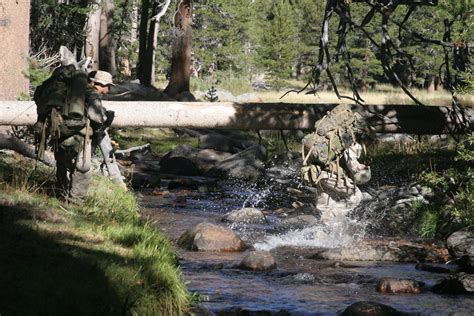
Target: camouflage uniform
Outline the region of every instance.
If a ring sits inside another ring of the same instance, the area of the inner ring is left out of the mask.
[[[90,128],[85,128],[78,134],[72,136],[60,141],[59,145],[55,153],[55,157],[57,164],[57,169],[56,173],[57,181],[57,188],[60,197],[72,202],[83,200],[87,194],[92,178],[91,158],[93,145],[91,140],[97,138],[96,134],[100,132],[106,119],[106,111],[101,102],[101,96],[92,88],[87,91],[86,97],[87,115],[90,124]]]

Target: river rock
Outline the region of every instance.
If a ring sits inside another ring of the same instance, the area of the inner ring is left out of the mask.
[[[439,282],[432,288],[433,292],[441,294],[454,294],[452,295],[461,294],[470,294],[474,293],[474,275],[465,273],[458,273],[458,274],[449,278],[444,279]]]
[[[282,221],[278,228],[283,229],[302,229],[304,228],[318,225],[319,223],[318,219],[315,216],[311,215],[296,215],[298,216],[291,217],[286,219]]]
[[[369,243],[359,242],[346,247],[324,249],[313,255],[313,259],[321,259],[342,261],[346,260],[351,261],[377,261],[400,262],[416,262],[420,261],[433,262],[445,261],[445,253],[440,249],[436,248],[409,242],[390,243],[380,242],[375,242]]]
[[[159,175],[155,174],[140,172],[134,172],[129,174],[130,180],[132,187],[137,189],[148,188],[152,188],[159,187],[160,185],[161,180]]]
[[[199,251],[220,251],[231,252],[244,250],[244,242],[230,229],[209,223],[201,223],[186,231],[179,239],[177,244],[188,250]]]
[[[450,254],[452,256],[456,259],[456,263],[458,264],[462,271],[470,273],[474,273],[474,228],[466,228],[459,231],[455,232],[449,236],[446,242],[447,247]]]
[[[266,156],[266,148],[260,145],[255,145],[239,153],[233,155],[219,162],[212,168],[209,171],[206,175],[212,177],[216,177],[233,178],[245,180],[256,181],[260,177],[265,166]]]
[[[407,279],[387,278],[383,278],[378,281],[377,287],[377,291],[382,293],[399,294],[417,294],[421,293],[424,283],[413,280]]]
[[[222,220],[225,222],[235,223],[258,224],[262,224],[266,222],[265,215],[259,210],[255,208],[244,208],[235,210],[225,215]]]
[[[272,254],[266,251],[251,251],[244,257],[239,266],[242,269],[256,271],[267,271],[275,268],[276,264]]]
[[[200,149],[194,148],[188,145],[182,145],[169,152],[160,159],[160,172],[166,174],[190,176],[198,176],[203,174],[210,170],[217,163],[230,156],[230,154],[208,149]]]
[[[404,314],[391,307],[387,305],[375,302],[365,301],[360,301],[362,302],[357,302],[353,304],[348,307],[342,312],[342,316],[393,316],[404,315]]]
[[[423,263],[417,263],[415,267],[416,270],[425,271],[433,273],[449,273],[452,271],[449,269],[444,267],[436,266],[431,264]]]
[[[256,143],[252,141],[236,139],[219,134],[215,133],[211,133],[213,134],[201,135],[199,138],[199,148],[206,149],[210,149],[221,152],[225,152],[234,154],[239,152],[245,149],[256,145]]]

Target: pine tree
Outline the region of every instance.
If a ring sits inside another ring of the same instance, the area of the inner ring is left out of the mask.
[[[259,44],[257,49],[258,55],[257,59],[261,66],[269,77],[276,88],[281,88],[284,83],[284,79],[287,79],[291,77],[293,67],[295,63],[296,52],[298,51],[298,31],[295,19],[295,12],[291,3],[286,0],[276,0],[273,5],[267,13],[266,19],[261,22],[261,32]]]

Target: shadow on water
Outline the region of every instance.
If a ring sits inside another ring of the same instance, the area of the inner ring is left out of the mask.
[[[0,204],[0,315],[62,315],[66,314],[81,315],[121,315],[126,314],[129,308],[126,298],[120,297],[118,290],[114,289],[108,280],[104,270],[96,263],[102,260],[112,263],[122,261],[122,258],[100,251],[79,246],[72,242],[81,238],[65,232],[50,232],[37,229],[35,219],[44,222],[65,220],[60,218],[48,218],[47,212],[40,211],[31,206],[20,207]]]

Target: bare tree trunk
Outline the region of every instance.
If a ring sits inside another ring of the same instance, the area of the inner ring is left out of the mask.
[[[150,0],[142,0],[141,12],[140,16],[139,35],[139,58],[138,63],[137,76],[141,84],[144,84],[144,75],[146,67],[146,58],[148,39],[148,26],[150,6]]]
[[[176,36],[172,45],[172,53],[171,76],[169,83],[164,92],[173,98],[181,92],[189,91],[190,70],[191,58],[191,40],[192,36],[191,34],[192,12],[192,0],[179,0],[177,4],[177,11],[175,15],[175,32]]]
[[[144,55],[144,59],[142,65],[143,65],[140,81],[142,85],[148,86],[152,86],[154,82],[154,52],[155,46],[154,46],[156,34],[158,30],[158,25],[155,19],[151,19],[148,30],[146,42],[146,50]],[[152,6],[152,14],[155,15],[158,7],[158,3],[154,2]]]
[[[92,9],[89,14],[87,19],[86,30],[87,33],[85,55],[88,57],[92,57],[94,63],[91,65],[93,70],[99,70],[99,49],[100,27],[100,15],[102,11],[100,3],[100,0],[94,0],[90,5]]]
[[[142,73],[142,79],[141,83],[146,86],[152,86],[155,81],[155,60],[160,19],[166,12],[170,4],[171,0],[167,0],[160,5],[154,2],[152,11],[154,16],[152,18],[150,22],[148,35],[146,52],[143,72]],[[160,11],[158,9],[161,7]]]
[[[100,19],[100,26],[99,53],[99,69],[107,71],[113,75],[116,73],[115,52],[115,46],[114,41],[112,35],[113,28],[114,8],[114,0],[104,0]]]

